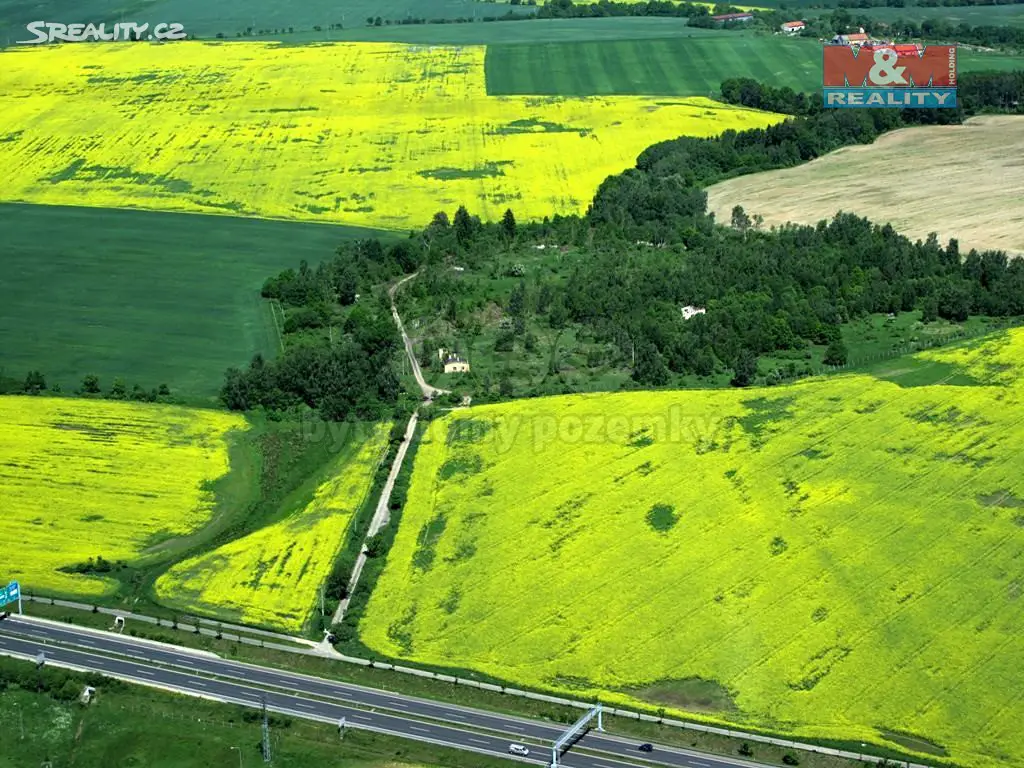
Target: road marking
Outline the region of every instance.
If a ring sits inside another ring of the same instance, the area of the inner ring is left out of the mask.
[[[479,744],[488,745],[491,743],[487,741],[470,737],[468,740],[475,743]]]
[[[512,730],[523,731],[525,730],[524,727],[512,724],[506,724],[505,727]]]
[[[401,701],[395,700],[391,700],[388,702],[388,706],[391,706],[403,708],[408,708],[408,704]]]
[[[200,680],[195,680],[194,679],[193,684],[202,687],[206,687],[206,683]]]
[[[316,708],[315,707],[309,704],[307,704],[303,702],[297,702],[295,706],[309,710],[313,710]]]
[[[152,671],[145,669],[138,669],[136,673],[147,676],[152,677],[155,675]]]
[[[430,733],[429,729],[424,728],[416,726],[410,726],[410,730],[413,730],[425,733]]]
[[[369,720],[372,719],[368,717],[363,715],[358,714],[354,714],[350,716],[354,719],[365,720]]]

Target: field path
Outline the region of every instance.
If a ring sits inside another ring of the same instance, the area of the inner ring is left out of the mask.
[[[411,365],[413,373],[426,401],[431,401],[437,394],[448,394],[450,391],[433,387],[426,383],[414,352],[411,341],[405,330],[394,301],[395,293],[400,286],[416,277],[419,272],[415,272],[398,281],[390,287],[388,292],[391,303],[392,314],[402,336],[405,349]]]
[[[333,618],[334,625],[341,622],[348,608],[351,596],[356,588],[367,558],[367,549],[366,542],[380,531],[390,521],[389,504],[395,482],[404,462],[407,451],[418,422],[418,412],[414,412],[411,416],[386,482],[379,499],[365,539],[348,584],[346,596],[339,605]],[[388,290],[393,317],[402,336],[404,346],[417,382],[423,394],[425,402],[431,402],[434,396],[441,394],[448,394],[448,390],[435,388],[426,383],[415,355],[411,341],[406,333],[395,303],[394,297],[399,287],[417,276],[419,272],[414,272],[393,284]]]
[[[380,531],[390,521],[389,504],[394,485],[403,463],[418,421],[418,412],[414,412],[410,418],[404,436],[379,499],[374,515],[372,519],[361,551],[358,557],[347,587],[346,597],[341,601],[334,615],[332,623],[337,624],[342,620],[350,602],[351,596],[356,588],[367,558],[367,547],[366,542]]]

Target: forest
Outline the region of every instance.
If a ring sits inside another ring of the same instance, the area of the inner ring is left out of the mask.
[[[246,369],[228,369],[220,398],[231,410],[248,410],[259,407],[275,413],[302,405],[315,410],[326,420],[340,421],[353,418],[378,421],[398,402],[401,388],[395,365],[401,340],[392,319],[388,299],[379,286],[416,266],[415,251],[409,242],[397,242],[386,249],[376,238],[341,245],[332,259],[312,269],[306,261],[267,280],[262,289],[263,298],[279,303],[285,315],[282,331],[284,352],[272,361],[257,354]],[[360,286],[378,287],[378,291],[359,295]]]
[[[793,225],[766,230],[737,206],[728,222],[717,222],[707,213],[704,187],[726,177],[802,163],[845,145],[870,142],[885,131],[909,125],[956,122],[982,111],[1018,111],[1024,74],[969,74],[962,79],[963,106],[957,110],[824,110],[814,97],[745,80],[727,80],[721,88],[726,101],[792,113],[795,117],[769,129],[727,133],[711,139],[682,138],[653,145],[639,156],[636,167],[603,182],[585,216],[555,216],[536,223],[518,224],[511,209],[496,223],[485,223],[460,206],[452,218],[440,211],[424,229],[390,245],[372,239],[342,246],[332,260],[312,268],[306,263],[266,280],[262,294],[283,307],[285,352],[274,362],[256,358],[246,370],[229,370],[221,397],[230,408],[283,409],[304,403],[327,419],[370,418],[397,403],[401,388],[396,370],[401,342],[391,318],[384,286],[404,274],[423,271],[413,290],[418,302],[460,334],[476,335],[489,305],[502,317],[493,350],[536,352],[537,329],[574,327],[627,365],[634,386],[666,386],[681,374],[702,377],[727,371],[734,387],[756,383],[758,357],[823,345],[828,366],[847,362],[841,326],[871,314],[920,311],[922,321],[1024,316],[1024,263],[1001,252],[961,252],[957,242],[911,241],[892,229],[846,213],[812,227]],[[506,382],[477,382],[476,393],[495,398],[566,390],[554,355],[546,372],[554,386],[520,392]],[[521,263],[552,242],[565,254],[527,282]],[[454,265],[482,278],[470,283],[450,276]],[[684,320],[681,306],[704,307],[707,312]],[[608,355],[597,355],[580,365],[605,365]],[[429,359],[435,339],[423,345]]]

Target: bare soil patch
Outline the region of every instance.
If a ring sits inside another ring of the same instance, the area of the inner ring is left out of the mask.
[[[987,116],[974,118],[959,126],[933,126],[902,129],[883,135],[873,144],[843,148],[802,166],[731,179],[708,188],[708,206],[720,222],[728,224],[733,206],[741,204],[749,215],[762,214],[766,226],[791,222],[811,224],[831,217],[840,210],[867,217],[878,224],[890,223],[896,230],[916,240],[936,231],[942,243],[957,237],[963,252],[970,248],[1004,250],[1016,256],[1024,255],[1024,116]]]

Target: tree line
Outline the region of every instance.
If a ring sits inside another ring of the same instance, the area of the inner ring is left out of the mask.
[[[415,245],[402,241],[386,248],[376,239],[366,239],[340,246],[333,259],[312,268],[305,260],[296,269],[287,269],[265,281],[262,297],[278,302],[285,316],[279,330],[284,349],[273,361],[256,354],[246,369],[229,368],[220,394],[222,402],[231,410],[250,410],[258,407],[277,412],[303,406],[316,410],[325,420],[341,421],[351,418],[378,420],[398,402],[401,387],[394,359],[402,343],[392,320],[388,298],[382,291],[359,294],[360,286],[370,289],[416,267]]]
[[[866,0],[839,0],[835,3],[816,6],[801,6],[805,7],[830,7],[853,8],[892,7],[900,8],[907,7],[922,7],[937,8],[941,7],[988,6],[995,6],[1021,4],[1024,0],[915,0]],[[787,3],[781,3],[779,8],[787,8]]]
[[[0,394],[16,394],[39,395],[46,393],[53,395],[71,394],[79,396],[98,397],[114,400],[129,400],[143,402],[170,402],[172,397],[171,391],[167,384],[161,384],[157,387],[147,389],[136,383],[130,389],[123,378],[115,378],[107,390],[102,389],[100,378],[94,374],[85,375],[78,387],[66,393],[59,383],[48,383],[45,373],[38,370],[30,370],[23,379],[12,377],[0,370]]]

